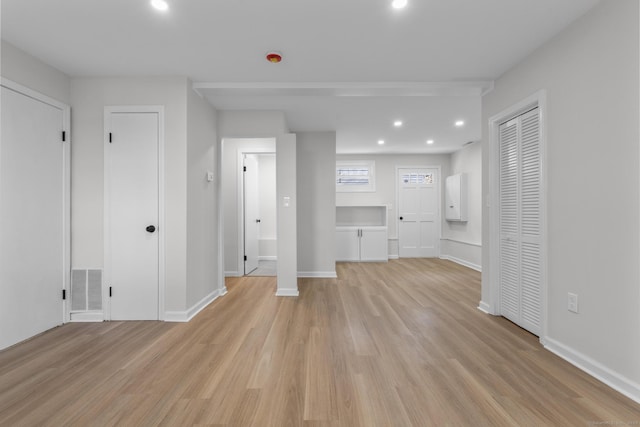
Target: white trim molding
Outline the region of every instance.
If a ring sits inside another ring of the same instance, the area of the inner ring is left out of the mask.
[[[563,344],[553,339],[546,337],[543,343],[545,348],[573,365],[636,402],[640,403],[640,385],[631,380],[608,368],[600,363],[570,347]]]
[[[337,278],[337,274],[336,271],[298,271],[298,274],[297,272],[299,278]]]
[[[77,313],[71,312],[69,316],[69,322],[102,322],[105,320],[103,311],[97,312],[87,312]]]
[[[483,301],[480,301],[479,305],[477,308],[481,311],[487,314],[494,315],[495,315],[492,310],[490,306],[490,305]]]
[[[459,258],[449,255],[442,255],[441,253],[440,259],[447,260],[454,262],[458,264],[474,270],[482,273],[482,269],[481,265],[478,265]]]
[[[223,294],[220,290],[216,290],[207,295],[193,306],[187,310],[183,311],[166,311],[164,320],[168,322],[188,322],[192,319],[201,311],[220,296],[226,294],[226,287]]]
[[[299,293],[298,289],[278,288],[276,294],[275,293],[276,296],[289,297],[298,297]]]

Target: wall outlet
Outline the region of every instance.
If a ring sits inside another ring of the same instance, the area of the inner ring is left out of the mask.
[[[569,311],[574,313],[578,313],[578,294],[568,293],[568,309]]]

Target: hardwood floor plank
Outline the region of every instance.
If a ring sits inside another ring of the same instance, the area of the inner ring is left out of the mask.
[[[337,263],[338,279],[300,279],[300,297],[275,297],[276,279],[267,277],[228,278],[228,294],[212,303],[189,323],[140,322],[70,323],[0,352],[0,426],[252,426],[361,427],[378,426],[560,426],[640,423],[640,406],[542,348],[538,339],[505,319],[487,315],[476,309],[480,296],[480,273],[440,259],[404,259],[381,263]]]

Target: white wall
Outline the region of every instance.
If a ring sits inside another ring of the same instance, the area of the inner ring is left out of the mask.
[[[103,188],[103,110],[106,105],[163,105],[165,110],[165,265],[165,309],[179,317],[192,308],[189,304],[206,291],[203,278],[207,273],[200,271],[195,275],[201,275],[192,289],[187,275],[188,233],[188,191],[193,197],[200,197],[200,191],[210,191],[202,188],[195,174],[200,174],[210,161],[209,154],[203,151],[213,130],[210,124],[205,124],[208,109],[192,98],[190,111],[195,115],[189,127],[187,117],[188,101],[191,85],[188,79],[179,77],[161,78],[76,78],[72,80],[71,96],[72,110],[72,268],[102,268],[104,255],[103,224],[104,197]],[[192,157],[188,157],[188,126],[193,132],[190,146]],[[205,199],[201,208],[193,199],[192,209],[210,209]],[[190,177],[187,170],[188,165],[195,166],[194,176]],[[198,153],[202,153],[205,158],[197,159]],[[199,244],[194,240],[192,250]],[[211,115],[212,124],[216,118]],[[201,212],[195,215],[207,215]]]
[[[335,132],[298,132],[297,137],[297,183],[298,205],[297,235],[298,243],[298,275],[309,277],[335,277],[335,215],[336,197],[335,186],[336,136]]]
[[[197,95],[193,90],[187,89],[187,284],[187,307],[193,307],[201,301],[215,297],[219,287],[216,281],[218,240],[217,215],[217,189],[215,183],[207,180],[207,173],[216,170],[215,156],[217,140],[216,125],[216,112],[209,103]]]
[[[375,160],[376,178],[376,191],[365,193],[348,193],[342,192],[336,193],[336,205],[387,205],[391,207],[388,211],[389,256],[393,258],[398,256],[398,241],[397,228],[398,220],[396,195],[397,190],[396,167],[409,166],[441,166],[441,172],[440,182],[442,228],[444,221],[444,215],[442,211],[444,204],[444,177],[450,176],[450,155],[446,154],[429,155],[425,154],[417,154],[413,155],[337,155],[335,160]]]
[[[640,401],[640,301],[639,112],[639,13],[637,0],[604,0],[592,10],[496,81],[494,90],[483,98],[483,121],[542,89],[547,90],[547,182],[548,294],[545,303],[548,313],[548,347],[612,384]],[[483,209],[483,265],[482,298],[490,307],[489,285],[494,276],[490,270],[490,208]],[[488,189],[488,133],[484,127],[483,182]],[[579,315],[567,311],[567,292],[579,295]]]
[[[276,159],[275,154],[257,154],[258,168],[259,204],[259,216],[260,220],[258,237],[259,249],[258,253],[259,259],[272,260],[277,259],[277,245],[276,184]]]
[[[276,151],[276,145],[275,138],[224,138],[222,142],[222,163],[221,167],[222,177],[222,200],[224,220],[224,271],[227,276],[241,276],[244,272],[242,257],[243,252],[242,235],[243,208],[242,208],[240,171],[242,164],[242,153],[272,153]],[[219,118],[219,122],[224,119]]]
[[[482,144],[477,142],[465,146],[461,149],[451,154],[451,166],[450,175],[461,173],[467,174],[468,192],[467,204],[468,210],[468,221],[462,222],[445,221],[443,226],[442,257],[461,263],[477,270],[481,270],[482,240]]]
[[[285,134],[277,137],[276,141],[277,185],[277,218],[278,236],[277,289],[276,296],[298,296],[297,274],[297,190],[296,171],[297,167],[296,154],[296,134]]]
[[[71,104],[70,98],[71,80],[67,75],[19,49],[2,39],[1,46],[1,51],[0,72],[3,77],[13,81],[50,97],[69,105]]]

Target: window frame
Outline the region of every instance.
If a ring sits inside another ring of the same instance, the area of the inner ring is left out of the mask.
[[[336,192],[375,192],[376,190],[375,160],[338,160],[336,163],[335,178],[336,188]],[[367,176],[368,178],[368,184],[342,184],[338,183],[339,173],[339,169],[350,169],[348,168],[357,169],[367,168],[368,172]]]

